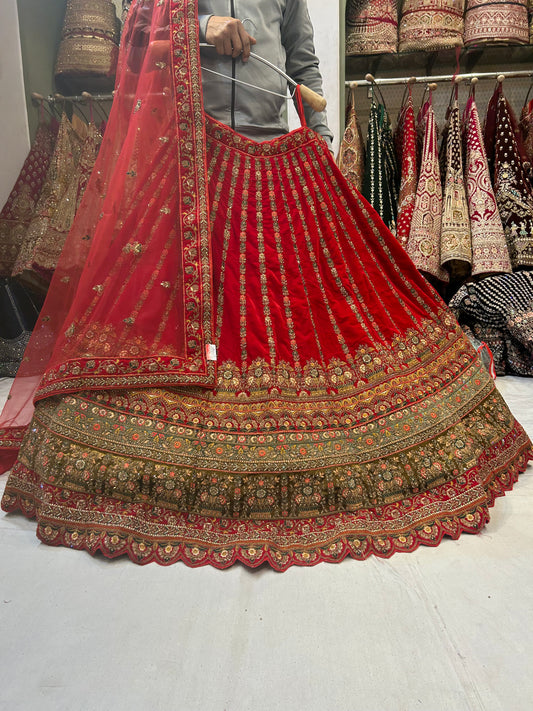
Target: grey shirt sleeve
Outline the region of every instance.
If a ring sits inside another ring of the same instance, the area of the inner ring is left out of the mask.
[[[281,31],[281,39],[286,52],[286,62],[287,74],[298,83],[302,84],[322,95],[322,79],[319,69],[319,61],[315,53],[313,29],[309,15],[306,0],[287,0]],[[324,137],[331,148],[333,135],[327,124],[326,112],[316,112],[304,103],[304,112],[308,126]]]
[[[214,14],[208,14],[204,15],[198,15],[199,25],[199,42],[206,42],[206,35],[207,25],[209,20]]]

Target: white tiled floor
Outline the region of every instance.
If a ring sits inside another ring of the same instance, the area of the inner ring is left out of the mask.
[[[34,536],[34,524],[19,516],[0,515],[0,711],[145,711],[418,711],[531,711],[533,707],[533,525],[533,468],[531,464],[511,494],[497,501],[489,524],[482,534],[444,542],[435,550],[423,547],[413,554],[397,555],[389,560],[349,561],[307,569],[292,568],[282,575],[263,568],[254,572],[237,565],[225,572],[207,568],[192,570],[181,564],[165,568],[154,565],[139,567],[126,560],[109,561],[86,553],[41,545]],[[500,378],[497,384],[515,414],[533,437],[533,379]],[[0,381],[0,398],[6,394],[8,383]],[[7,477],[0,478],[1,495]]]

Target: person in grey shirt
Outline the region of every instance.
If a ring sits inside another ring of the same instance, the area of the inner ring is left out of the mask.
[[[211,44],[214,48],[202,48],[202,66],[227,76],[227,80],[206,71],[202,72],[204,107],[209,115],[229,126],[239,133],[257,141],[269,140],[289,132],[286,114],[286,101],[278,94],[287,95],[287,81],[268,66],[249,58],[251,50],[276,65],[294,80],[322,95],[322,80],[314,47],[313,30],[305,0],[198,0],[200,42]],[[304,105],[307,125],[324,137],[331,149],[333,135],[327,124],[325,112],[318,113]],[[267,93],[231,81],[232,77],[273,92]]]

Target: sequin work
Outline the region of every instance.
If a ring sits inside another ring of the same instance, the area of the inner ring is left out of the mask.
[[[470,224],[463,170],[459,109],[456,99],[451,107],[446,138],[446,164],[440,252],[441,256],[441,264],[447,266],[453,276],[468,273],[471,267],[472,259],[472,254]]]
[[[414,111],[410,86],[407,98],[401,109],[395,134],[395,143],[398,162],[401,167],[401,177],[398,201],[397,232],[397,237],[404,247],[408,241],[416,199],[417,181],[417,140]]]
[[[362,187],[365,159],[365,150],[360,125],[356,114],[355,103],[354,90],[350,88],[346,113],[346,123],[337,161],[338,166],[345,177],[356,189],[360,191]]]
[[[118,92],[113,108],[125,108],[127,160],[110,163],[119,186],[130,186],[131,171],[137,174],[135,190],[121,192],[135,207],[98,220],[111,228],[97,234],[37,396],[34,415],[5,488],[1,507],[37,518],[37,535],[46,543],[130,557],[135,562],[210,564],[223,569],[239,560],[249,567],[267,563],[277,570],[352,557],[384,556],[482,529],[495,498],[511,488],[532,454],[530,441],[497,392],[491,378],[459,326],[372,207],[344,179],[322,138],[305,126],[269,142],[257,143],[202,115],[196,8],[194,0],[138,0],[130,9],[124,35],[133,39],[120,82],[167,86],[160,53],[143,57],[139,79],[128,74],[129,63],[145,48],[133,30],[148,27],[158,43],[165,31],[173,39],[162,47],[171,63],[176,102],[163,103],[164,92]],[[144,132],[146,153],[154,149],[159,160],[147,162],[136,141]],[[111,141],[124,125],[111,117],[105,136]],[[182,362],[175,344],[183,332]]]
[[[414,209],[409,236],[406,249],[418,269],[437,278],[442,281],[448,281],[448,274],[441,266],[440,247],[442,216],[442,191],[438,159],[435,117],[433,108],[429,101],[424,108],[424,141]]]
[[[216,389],[192,388],[86,391],[47,398],[40,402],[5,491],[2,507],[37,516],[40,539],[113,555],[126,553],[136,562],[206,564],[225,567],[238,560],[252,566],[267,562],[277,569],[371,555],[386,556],[480,528],[488,520],[487,507],[512,484],[527,462],[529,440],[513,419],[469,343],[443,305],[436,301],[393,237],[346,185],[336,179],[336,166],[319,139],[305,128],[268,144],[256,144],[210,121],[208,151],[214,244],[216,323],[219,359]],[[273,221],[266,230],[265,214]],[[316,224],[324,224],[317,238]]]
[[[513,269],[533,266],[533,188],[525,171],[516,138],[518,131],[517,123],[511,108],[501,89],[501,83],[492,97],[487,113],[485,141],[487,146],[491,146],[490,163],[493,167],[493,182],[496,199],[502,222]]]
[[[490,179],[477,108],[475,100],[471,96],[466,105],[464,120],[466,135],[466,153],[465,166],[466,188],[471,227],[472,243],[472,274],[477,275],[511,271],[511,264],[502,224]]]

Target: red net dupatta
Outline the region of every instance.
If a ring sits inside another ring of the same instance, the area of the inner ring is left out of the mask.
[[[92,389],[215,384],[215,369],[212,324],[211,262],[204,117],[202,102],[196,4],[193,0],[173,0],[169,3],[137,2],[132,7],[125,26],[120,52],[115,98],[99,156],[52,281],[49,294],[0,421],[0,447],[16,448],[21,429],[31,420],[32,400],[60,393]]]

